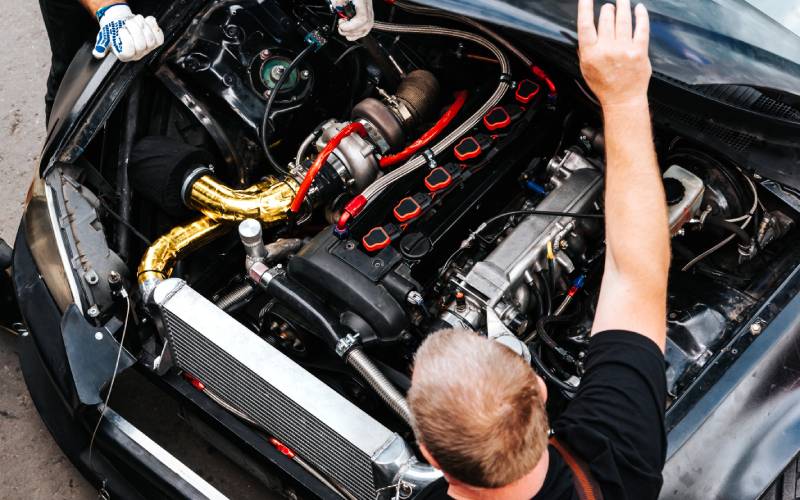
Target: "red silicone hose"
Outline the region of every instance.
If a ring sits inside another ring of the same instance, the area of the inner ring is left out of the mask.
[[[316,176],[331,154],[338,146],[344,138],[356,132],[364,138],[367,134],[364,125],[359,122],[352,122],[343,128],[337,135],[332,138],[316,158],[306,174],[291,205],[291,211],[295,213],[299,212],[306,196]]]
[[[384,156],[380,161],[380,165],[383,169],[404,161],[408,159],[438,136],[452,121],[464,105],[466,101],[468,93],[465,89],[455,93],[455,100],[447,110],[433,126],[415,141],[406,148],[396,154]]]

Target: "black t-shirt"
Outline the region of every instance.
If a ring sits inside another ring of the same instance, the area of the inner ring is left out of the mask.
[[[656,499],[662,485],[662,470],[666,456],[666,438],[664,422],[666,394],[665,364],[663,355],[655,343],[642,335],[619,331],[609,331],[593,335],[588,349],[586,370],[577,393],[564,412],[552,425],[556,438],[587,464],[594,479],[599,485],[605,500],[639,500]],[[550,463],[543,487],[533,500],[570,500],[579,498],[574,487],[572,471],[554,448],[549,446]]]

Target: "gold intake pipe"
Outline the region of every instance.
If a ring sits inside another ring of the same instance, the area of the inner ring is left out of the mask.
[[[250,187],[240,190],[232,189],[209,175],[204,175],[193,182],[185,196],[186,205],[215,220],[223,222],[238,222],[249,218],[258,220],[267,225],[287,219],[287,213],[298,188],[297,181],[290,177],[285,180],[281,180],[271,177]]]
[[[157,284],[171,276],[175,262],[191,252],[221,236],[231,229],[232,223],[250,218],[258,220],[265,224],[273,224],[287,219],[289,209],[298,186],[296,181],[290,177],[285,180],[270,178],[245,189],[235,190],[223,184],[209,175],[203,175],[192,183],[185,196],[186,204],[204,214],[202,218],[188,224],[175,227],[155,241],[146,251],[140,263],[137,275],[143,298],[147,300]]]

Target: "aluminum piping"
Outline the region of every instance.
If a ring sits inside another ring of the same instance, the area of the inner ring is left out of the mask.
[[[494,44],[485,38],[465,31],[426,25],[400,25],[376,22],[373,29],[391,33],[405,33],[442,36],[467,40],[478,44],[484,47],[494,54],[500,65],[500,71],[503,76],[510,73],[510,65],[507,56]],[[495,91],[485,104],[463,123],[431,148],[435,156],[439,155],[452,145],[480,121],[482,117],[498,104],[510,87],[510,83],[502,80]],[[366,201],[367,206],[388,186],[426,164],[425,158],[421,156],[416,156],[398,168],[378,179],[365,189],[362,194]]]

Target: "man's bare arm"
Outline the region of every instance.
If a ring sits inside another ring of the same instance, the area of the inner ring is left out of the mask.
[[[629,0],[617,0],[617,9],[609,3],[603,6],[595,29],[593,0],[580,0],[578,22],[581,68],[587,82],[599,99],[603,111],[607,155],[605,209],[606,213],[606,262],[592,333],[613,329],[631,330],[650,338],[664,350],[666,334],[666,295],[670,253],[667,207],[654,147],[647,95],[651,69],[648,56],[649,36],[649,21],[646,9],[641,4],[636,7],[636,27],[634,32]]]
[[[100,8],[116,4],[127,3],[127,2],[116,0],[78,0],[93,16]]]

